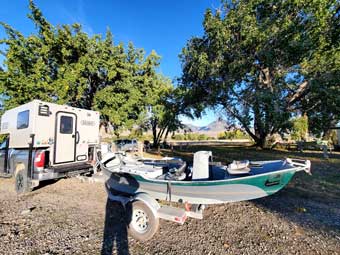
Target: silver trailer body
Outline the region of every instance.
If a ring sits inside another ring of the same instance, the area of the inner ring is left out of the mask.
[[[89,171],[96,160],[95,153],[96,148],[99,143],[99,112],[81,109],[68,106],[45,102],[38,100],[34,100],[31,102],[17,107],[7,111],[1,116],[1,129],[0,134],[4,134],[8,135],[8,139],[7,144],[2,145],[0,157],[0,172],[15,174],[18,166],[27,170],[29,178],[33,180],[42,180],[58,178],[66,175],[70,172],[83,171]]]

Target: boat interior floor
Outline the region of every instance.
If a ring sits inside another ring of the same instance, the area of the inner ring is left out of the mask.
[[[196,171],[192,165],[187,165],[185,161],[179,160],[141,160],[137,161],[125,161],[121,169],[124,172],[142,175],[150,179],[165,180],[190,181],[196,181],[192,179],[193,171]],[[209,177],[203,180],[220,180],[244,177],[249,176],[263,174],[288,169],[293,167],[285,160],[277,160],[273,161],[264,161],[262,162],[258,161],[254,162],[250,161],[245,172],[240,171],[235,173],[230,173],[228,170],[228,166],[222,165],[221,163],[211,162],[208,165],[207,169],[203,169],[203,171],[207,171],[206,175]]]

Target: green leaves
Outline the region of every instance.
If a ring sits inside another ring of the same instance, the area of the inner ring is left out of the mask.
[[[299,117],[292,119],[292,121],[291,138],[297,141],[299,141],[305,139],[308,133],[308,120],[306,116],[301,116],[303,117]]]
[[[1,23],[7,34],[7,38],[0,41],[7,45],[5,65],[5,70],[0,73],[0,92],[4,99],[4,107],[8,109],[35,99],[56,102],[89,109],[101,110],[103,120],[111,122],[117,131],[122,127],[130,127],[144,114],[146,106],[155,103],[154,99],[160,91],[159,84],[164,80],[157,75],[156,70],[159,64],[160,58],[154,50],[146,57],[144,49],[137,49],[130,42],[126,49],[123,44],[114,44],[112,33],[108,28],[104,39],[99,35],[90,36],[83,31],[80,24],[54,26],[45,19],[42,13],[31,0],[29,5],[31,12],[28,16],[35,24],[38,33],[26,37],[6,24]]]
[[[330,0],[306,2],[301,0],[275,1],[271,0],[252,0],[250,1],[223,1],[223,8],[215,12],[207,9],[203,23],[204,29],[204,35],[200,38],[193,38],[189,40],[180,57],[182,62],[183,72],[181,79],[182,87],[187,90],[188,95],[186,99],[187,104],[199,112],[207,106],[216,107],[223,107],[228,116],[240,124],[259,145],[264,144],[264,140],[267,136],[276,132],[283,132],[289,125],[289,120],[293,112],[307,112],[315,102],[321,106],[318,98],[324,90],[324,95],[331,99],[334,92],[339,96],[339,90],[330,89],[333,85],[339,87],[339,51],[339,1]],[[334,112],[333,104],[329,103],[325,108]]]

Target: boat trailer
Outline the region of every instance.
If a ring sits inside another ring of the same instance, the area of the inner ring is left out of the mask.
[[[111,191],[107,183],[105,185],[109,200],[120,202],[126,210],[128,205],[131,205],[131,220],[129,224],[129,234],[135,239],[143,242],[151,239],[158,230],[159,226],[159,219],[162,219],[174,222],[183,225],[187,218],[203,219],[203,212],[205,208],[205,205],[184,203],[184,208],[174,207],[170,201],[167,205],[160,203],[155,199],[146,193],[143,192],[132,195],[114,192],[115,194]]]

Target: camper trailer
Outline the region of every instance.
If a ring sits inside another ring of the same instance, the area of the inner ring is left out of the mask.
[[[30,191],[34,187],[38,185],[40,181],[54,179],[76,174],[92,171],[96,158],[96,149],[99,142],[99,112],[50,103],[35,100],[31,102],[17,107],[7,111],[1,116],[1,134],[8,136],[0,148],[0,172],[9,175],[14,175],[16,180],[16,189],[18,193]]]

